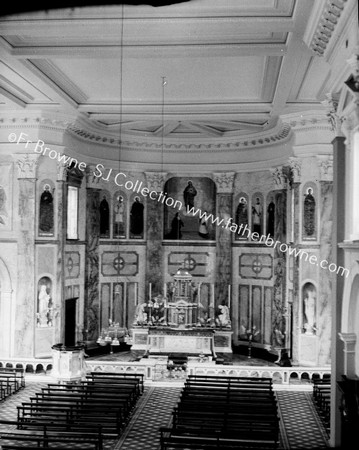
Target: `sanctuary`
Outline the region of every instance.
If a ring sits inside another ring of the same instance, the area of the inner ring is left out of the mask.
[[[224,359],[230,359],[232,352],[232,335],[229,306],[225,305],[219,305],[217,315],[215,311],[215,305],[213,296],[208,308],[204,307],[200,300],[200,292],[201,284],[196,285],[192,280],[192,275],[185,269],[179,268],[169,285],[165,285],[165,296],[158,296],[146,303],[141,304],[137,307],[134,325],[130,332],[132,336],[130,351],[152,356],[157,355],[172,355],[177,353],[191,355],[209,355],[214,358],[220,355]]]

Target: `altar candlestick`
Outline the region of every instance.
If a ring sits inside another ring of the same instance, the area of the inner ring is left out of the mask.
[[[135,281],[134,288],[134,295],[135,305],[137,305],[137,284]]]
[[[150,282],[149,284],[149,298],[151,301],[152,293],[152,287]]]
[[[213,307],[214,307],[215,302],[214,299],[214,284],[211,284],[211,301],[210,306]]]
[[[201,299],[200,295],[201,291],[201,281],[198,286],[198,291],[197,295],[198,305],[200,305],[200,301]]]
[[[231,302],[231,285],[228,285],[228,308],[230,308]]]
[[[165,299],[167,296],[167,285],[168,284],[164,283],[164,288],[163,293]]]

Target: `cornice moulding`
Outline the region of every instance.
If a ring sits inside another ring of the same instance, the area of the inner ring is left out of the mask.
[[[270,130],[260,133],[254,133],[250,135],[227,138],[213,138],[190,140],[190,138],[171,141],[168,139],[162,144],[161,138],[147,137],[143,138],[139,136],[135,139],[131,139],[123,133],[122,135],[121,144],[123,148],[134,149],[139,149],[142,151],[160,152],[165,151],[170,153],[178,150],[191,152],[196,151],[216,152],[219,150],[223,151],[244,148],[267,147],[276,144],[286,142],[292,137],[290,126],[286,123],[279,123],[277,126]],[[69,125],[68,130],[71,135],[84,141],[97,143],[106,146],[119,147],[120,143],[119,137],[113,134],[94,131],[84,128],[76,123]]]

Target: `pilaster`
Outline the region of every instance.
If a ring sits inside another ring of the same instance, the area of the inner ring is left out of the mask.
[[[34,356],[35,350],[36,296],[37,296],[34,277],[35,259],[35,206],[36,172],[39,156],[32,154],[17,154],[13,155],[17,169],[17,174],[19,194],[18,201],[18,216],[19,220],[17,228],[17,288],[15,329],[14,346],[15,354],[19,357],[25,357]]]

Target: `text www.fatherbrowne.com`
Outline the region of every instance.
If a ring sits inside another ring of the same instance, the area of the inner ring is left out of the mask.
[[[113,169],[106,170],[103,164],[97,164],[93,172],[93,176],[107,182],[111,180],[118,186],[139,194],[181,211],[185,210],[186,215],[196,216],[200,219],[205,221],[213,225],[220,227],[237,234],[242,238],[265,244],[266,246],[276,248],[280,251],[300,259],[304,259],[311,264],[318,266],[323,269],[339,275],[348,277],[350,273],[348,269],[325,260],[318,260],[317,256],[313,254],[309,255],[306,251],[293,247],[274,239],[269,235],[261,235],[257,232],[252,232],[247,224],[243,225],[236,224],[233,218],[220,218],[194,207],[189,208],[188,206],[184,209],[181,201],[168,196],[167,192],[152,190],[142,184],[144,183],[138,180],[134,181],[129,179],[126,181],[127,176],[124,172],[113,173]],[[60,153],[55,150],[45,146],[44,141],[40,140],[34,142],[28,139],[28,134],[22,133],[18,136],[14,133],[10,133],[8,137],[9,142],[18,144],[22,143],[26,148],[31,144],[35,143],[34,152],[50,158],[66,165],[74,165],[83,172],[87,166],[85,162],[80,162],[75,158]]]

